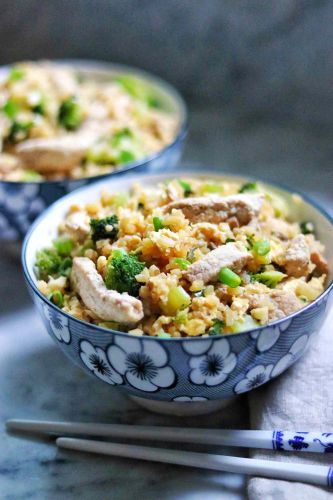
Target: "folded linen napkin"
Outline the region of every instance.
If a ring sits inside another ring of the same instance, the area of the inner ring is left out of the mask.
[[[333,432],[333,369],[332,365],[333,357],[333,309],[331,309],[329,315],[319,333],[312,338],[312,343],[299,361],[286,372],[269,384],[249,394],[250,416],[251,425],[253,429]],[[250,500],[324,500],[333,499],[332,490],[300,483],[259,478],[251,478],[248,484],[248,494]],[[312,464],[333,465],[333,454],[294,453],[258,450],[254,450],[250,455],[255,458]]]

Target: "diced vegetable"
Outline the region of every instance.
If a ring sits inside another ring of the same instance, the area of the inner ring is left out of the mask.
[[[275,214],[276,217],[280,217],[287,218],[289,214],[289,206],[287,202],[283,197],[276,194],[277,193],[270,192],[266,192],[265,195],[266,197],[270,202],[273,207]]]
[[[21,178],[23,182],[34,182],[41,181],[43,178],[39,173],[31,170],[24,170],[24,171]]]
[[[223,321],[216,318],[213,321],[213,326],[209,329],[208,334],[211,336],[218,335],[223,333],[224,322]]]
[[[8,99],[4,105],[3,104],[2,110],[6,115],[9,119],[14,120],[16,116],[20,110],[20,106],[15,102],[11,99]]]
[[[139,79],[128,75],[121,75],[116,78],[116,81],[132,96],[146,103],[149,107],[158,108],[162,107],[160,101],[157,96],[153,95],[152,91],[148,87],[146,84]]]
[[[220,282],[227,285],[232,288],[234,288],[238,287],[241,283],[241,278],[234,272],[231,269],[227,268],[221,268],[220,272],[219,273],[219,278]]]
[[[69,256],[74,247],[74,242],[69,238],[62,236],[63,237],[59,237],[53,241],[53,244],[55,248],[60,256],[65,257]]]
[[[254,241],[252,248],[253,252],[258,255],[261,256],[265,256],[270,250],[270,242],[267,240],[259,240],[255,242]]]
[[[201,193],[213,193],[211,194],[217,193],[215,194],[219,193],[220,194],[224,192],[224,188],[222,185],[212,184],[204,184],[200,189]]]
[[[242,321],[239,320],[234,322],[232,326],[232,332],[234,333],[238,333],[249,330],[257,328],[261,325],[249,315],[245,314]]]
[[[64,101],[60,106],[58,114],[58,121],[61,126],[68,130],[74,130],[78,128],[81,123],[83,119],[83,114],[80,106],[78,103],[76,98],[73,96]]]
[[[162,219],[156,216],[154,217],[153,218],[153,222],[154,230],[157,231],[158,231],[164,228],[165,227],[163,223]]]
[[[61,261],[61,259],[58,254],[56,250],[51,248],[52,249],[45,249],[37,251],[36,265],[38,269],[38,275],[40,279],[46,280],[49,275],[53,275],[58,272]]]
[[[182,187],[184,192],[184,196],[186,197],[190,196],[193,192],[190,184],[187,182],[183,180],[180,180],[178,181],[181,186]]]
[[[132,254],[126,254],[122,249],[117,249],[113,251],[111,258],[108,262],[105,280],[105,283],[108,289],[116,290],[121,293],[126,292],[133,296],[137,296],[141,285],[136,281],[135,276],[141,273],[145,266],[145,264],[139,261],[137,256]]]
[[[277,284],[283,280],[287,275],[279,271],[271,270],[273,271],[265,271],[261,273],[255,274],[253,276],[254,280],[258,281],[264,284],[270,288],[275,288]]]
[[[250,182],[243,184],[239,190],[239,193],[243,193],[247,192],[256,191],[258,190],[258,187],[256,182]]]
[[[175,319],[176,323],[181,324],[186,324],[186,323],[188,319],[188,313],[186,311],[182,310],[183,311],[178,311],[176,316]]]
[[[61,262],[59,266],[59,274],[66,277],[69,277],[71,272],[72,264],[72,258],[70,257],[65,257]]]
[[[189,267],[191,263],[187,260],[183,258],[175,258],[174,261],[174,263],[178,265],[180,269],[185,270]]]
[[[203,297],[204,295],[204,289],[197,291],[193,293],[194,296],[198,298],[199,297]]]
[[[20,80],[24,77],[24,71],[18,67],[12,66],[10,69],[10,71],[8,77],[8,81],[10,82],[14,82]]]
[[[235,242],[236,240],[233,238],[227,238],[225,242],[227,243],[231,242]]]
[[[308,221],[305,221],[300,224],[300,226],[301,232],[306,235],[307,234],[312,234],[315,232],[315,228],[313,223]]]
[[[14,121],[11,126],[8,137],[8,141],[12,143],[16,143],[24,140],[28,138],[30,130],[34,123],[30,122],[22,122]]]
[[[188,293],[180,286],[176,286],[178,287],[171,288],[168,295],[167,310],[170,315],[175,315],[178,311],[183,309],[190,305],[191,299]]]
[[[48,297],[48,299],[60,308],[62,308],[64,304],[64,299],[63,295],[60,290],[55,290],[57,291],[53,291]]]
[[[162,330],[160,330],[157,335],[160,338],[170,338],[171,336],[170,334]]]
[[[109,238],[113,240],[117,237],[119,229],[119,220],[116,215],[112,215],[107,217],[103,219],[90,219],[90,223],[92,235],[92,240],[96,242],[97,240]]]

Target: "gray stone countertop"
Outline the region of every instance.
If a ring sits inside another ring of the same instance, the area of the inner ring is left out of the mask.
[[[33,308],[23,280],[19,260],[12,249],[3,245],[0,248],[0,465],[0,498],[5,500],[112,499],[182,499],[187,500],[224,498],[229,500],[246,498],[244,476],[122,459],[83,455],[72,452],[58,452],[50,439],[27,439],[17,435],[7,435],[3,424],[7,418],[31,418],[143,424],[245,428],[248,424],[247,398],[240,398],[230,407],[210,416],[183,419],[151,414],[135,405],[115,389],[102,384],[87,376],[66,359],[48,336]],[[190,137],[185,153],[185,162],[221,166],[224,171],[257,176],[285,183],[311,194],[332,210],[333,173],[331,163],[331,141],[325,135],[311,133],[295,127],[285,127],[268,124],[235,129],[226,116],[221,118],[219,112],[196,109],[190,116]],[[229,454],[235,450],[218,450]],[[199,451],[203,448],[190,447]]]

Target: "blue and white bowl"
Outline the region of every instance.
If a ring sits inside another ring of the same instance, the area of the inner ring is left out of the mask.
[[[133,75],[148,83],[166,109],[175,114],[179,121],[179,128],[174,141],[159,152],[134,162],[129,163],[108,174],[79,179],[65,179],[53,181],[31,182],[0,181],[0,241],[15,241],[23,238],[34,219],[50,205],[61,197],[78,188],[92,183],[100,179],[126,173],[134,169],[139,172],[147,171],[152,172],[162,172],[178,163],[181,156],[185,138],[187,134],[187,113],[185,104],[179,93],[170,85],[156,77],[137,69],[121,65],[101,62],[80,60],[68,60],[53,63],[73,67],[81,76],[99,81],[105,81],[117,75]],[[8,66],[0,68],[0,80],[8,71]]]
[[[129,176],[110,179],[83,188],[61,199],[46,211],[33,225],[25,239],[22,254],[24,272],[29,290],[46,327],[50,335],[67,356],[92,376],[127,393],[148,408],[159,411],[175,413],[207,413],[224,405],[231,397],[252,390],[278,376],[295,362],[309,346],[312,338],[319,329],[327,313],[329,300],[333,286],[331,274],[327,289],[312,303],[292,315],[263,327],[242,333],[200,338],[169,338],[138,337],[125,333],[110,330],[78,320],[59,309],[38,291],[34,269],[36,251],[48,245],[56,235],[57,227],[71,204],[97,200],[103,187],[113,192],[127,190],[133,182],[140,182],[146,186],[171,178],[170,175],[158,175]],[[327,255],[331,270],[333,266],[333,232],[332,219],[320,208],[303,198],[296,201],[291,192],[269,185],[269,189],[285,198],[291,206],[291,212],[295,220],[310,220],[315,224],[318,238],[326,245]],[[206,173],[203,177],[247,181],[245,179]],[[187,171],[176,175],[181,176],[199,175]]]

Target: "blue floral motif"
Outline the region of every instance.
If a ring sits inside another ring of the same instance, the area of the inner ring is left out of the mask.
[[[52,332],[59,342],[62,342],[68,345],[71,341],[71,335],[69,327],[69,323],[68,318],[48,305],[44,304],[43,309],[44,307],[44,313],[49,323]]]
[[[189,358],[189,365],[191,369],[189,376],[190,381],[196,385],[216,386],[224,382],[235,368],[237,363],[237,357],[230,349],[230,345],[227,339],[220,339],[210,342],[197,340],[187,341],[183,342],[183,349],[188,353],[194,355]]]
[[[279,375],[291,365],[294,364],[293,363],[305,349],[308,341],[308,335],[304,334],[297,339],[292,345],[287,353],[277,362],[272,371],[272,377],[275,377]]]
[[[290,446],[296,451],[302,450],[303,449],[307,449],[309,446],[309,444],[305,442],[304,441],[305,438],[303,436],[295,435],[293,439],[289,439],[288,442],[289,446]]]
[[[174,370],[168,364],[168,356],[163,346],[158,342],[151,341],[147,342],[142,341],[137,338],[133,338],[117,335],[114,340],[114,343],[108,347],[106,354],[109,362],[113,369],[125,378],[126,381],[133,387],[145,392],[155,392],[162,388],[168,388],[174,385],[177,379]]]
[[[183,395],[185,396],[178,396],[173,398],[172,401],[177,402],[198,402],[207,401],[208,399],[208,398],[201,396],[187,396]]]
[[[313,442],[317,442],[321,444],[322,445],[324,449],[324,453],[333,453],[333,442],[329,442],[325,443],[320,440],[319,438],[315,438],[313,441]],[[332,435],[332,433],[323,433],[322,436],[325,437]]]
[[[1,235],[1,239],[12,239],[24,235],[30,226],[33,220],[45,209],[46,205],[45,201],[40,195],[40,184],[23,184],[15,183],[12,188],[9,183],[8,185],[0,186],[0,206],[2,215],[0,225],[6,229]]]
[[[284,450],[283,442],[283,438],[284,434],[282,431],[273,431],[272,442],[272,446],[274,450]]]
[[[234,393],[239,394],[251,390],[263,384],[269,380],[274,365],[270,364],[271,365],[258,365],[254,367],[247,371],[245,378],[238,382],[234,388]]]
[[[291,325],[291,320],[287,321],[278,326],[269,326],[262,330],[258,331],[250,332],[250,336],[254,339],[256,339],[256,347],[259,352],[265,352],[271,349],[277,342],[282,332],[283,332]]]
[[[118,385],[123,383],[123,379],[110,365],[106,357],[104,350],[99,347],[93,346],[90,342],[86,340],[81,340],[79,347],[80,349],[79,354],[81,359],[88,369],[97,377],[111,385]]]

